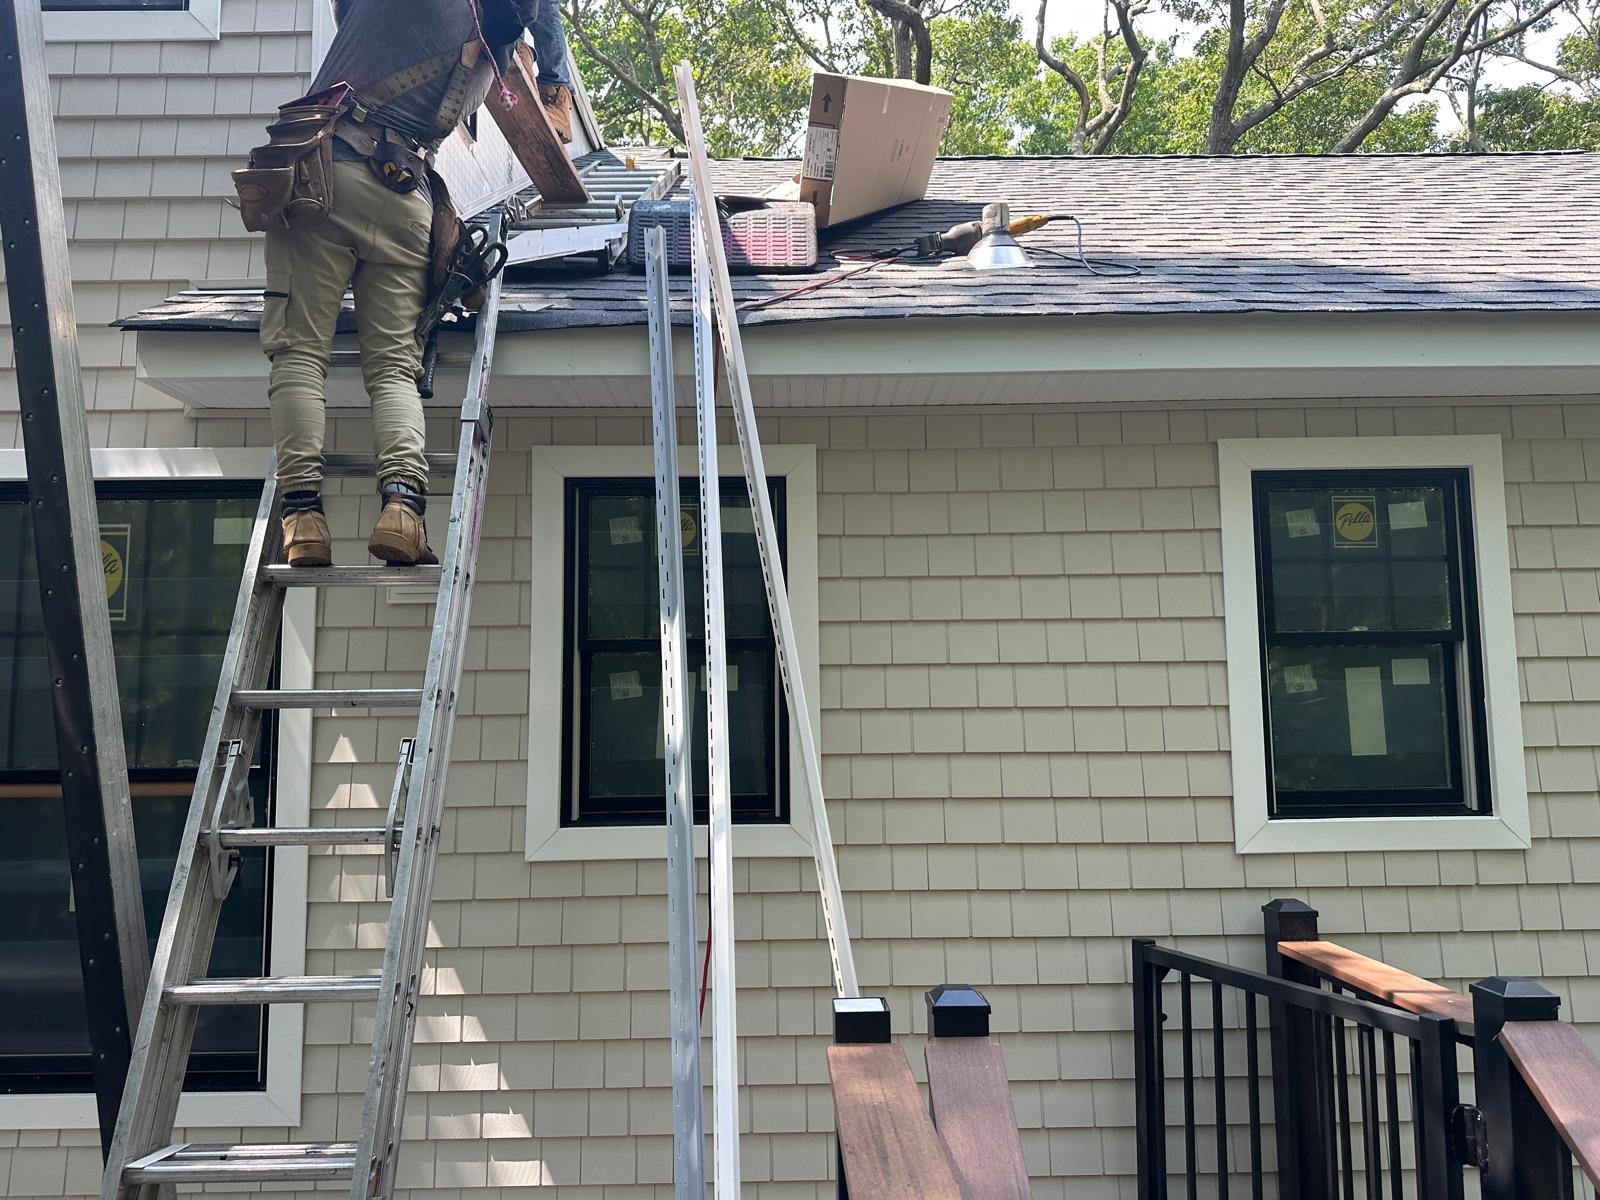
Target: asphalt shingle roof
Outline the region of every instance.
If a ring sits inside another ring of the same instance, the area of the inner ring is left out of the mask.
[[[1138,267],[1134,275],[1093,275],[1075,263],[1036,253],[1036,270],[977,274],[960,259],[890,264],[743,315],[746,325],[863,318],[1246,312],[1532,311],[1600,309],[1600,154],[1560,153],[1486,156],[954,158],[938,160],[926,199],[822,235],[824,257],[818,274],[736,275],[733,288],[741,303],[764,299],[859,265],[836,255],[908,243],[915,235],[974,218],[989,200],[1009,201],[1014,215],[1039,210],[1067,210],[1082,219],[1088,255]],[[520,269],[506,282],[501,328],[508,331],[642,324],[645,319],[643,279],[625,270],[589,275]],[[259,322],[259,296],[189,293],[124,321],[126,329],[249,330]],[[761,192],[795,173],[793,161],[746,160],[715,163],[718,188],[731,193]],[[1025,247],[1075,254],[1073,226],[1057,223],[1024,236]],[[687,297],[687,278],[674,278],[674,295]]]

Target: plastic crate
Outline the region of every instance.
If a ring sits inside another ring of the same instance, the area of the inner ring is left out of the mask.
[[[738,212],[721,219],[723,245],[731,272],[779,271],[808,271],[817,264],[817,240],[814,208],[807,202],[782,200]],[[627,255],[631,267],[644,269],[644,230],[657,226],[664,230],[669,269],[688,269],[691,264],[691,202],[685,198],[636,202],[630,210]]]

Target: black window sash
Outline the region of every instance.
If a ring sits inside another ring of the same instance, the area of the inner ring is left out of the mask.
[[[1470,475],[1465,469],[1412,469],[1260,471],[1252,472],[1252,517],[1255,539],[1262,706],[1266,726],[1264,767],[1270,817],[1316,817],[1486,815],[1492,812],[1486,729],[1487,723],[1470,502]],[[1452,788],[1281,790],[1277,786],[1274,767],[1269,663],[1272,647],[1373,646],[1440,648]],[[1442,512],[1451,628],[1439,630],[1318,631],[1278,631],[1276,625],[1268,493],[1287,489],[1373,490],[1427,486],[1443,491]]]
[[[75,11],[98,12],[125,11],[129,12],[152,11],[186,11],[190,8],[189,0],[41,0],[42,11]]]
[[[653,496],[654,481],[647,478],[571,479],[566,484],[563,693],[569,700],[563,705],[561,822],[565,826],[634,826],[663,823],[660,793],[631,797],[591,798],[585,736],[592,722],[589,664],[594,655],[614,651],[660,654],[660,638],[589,638],[585,585],[588,554],[587,501],[600,496]],[[770,634],[764,637],[727,635],[724,642],[730,654],[752,650],[763,651],[771,687],[771,704],[766,723],[772,742],[764,793],[733,796],[735,823],[781,824],[789,820],[789,739],[787,706],[777,666],[775,642]],[[769,480],[769,496],[778,525],[780,558],[787,561],[785,492],[780,479]],[[698,480],[680,479],[680,500],[699,501]],[[691,658],[705,647],[704,635],[688,635],[685,648]],[[699,586],[698,572],[691,569],[683,581],[685,595]],[[730,485],[743,493],[744,481],[737,477],[724,478],[724,495]],[[706,820],[705,807],[696,800],[695,822]],[[700,792],[705,782],[696,774],[696,793]]]
[[[0,1055],[0,1094],[67,1094],[94,1090],[88,1050],[81,1054]],[[267,1034],[271,1006],[261,1006],[255,1051],[193,1051],[183,1087],[187,1091],[259,1091],[265,1088]],[[141,501],[180,500],[259,499],[262,483],[258,480],[100,482],[96,485],[96,501],[136,500]],[[246,779],[257,808],[257,818],[269,822],[276,803],[276,749],[277,713],[263,712],[257,754]],[[129,766],[129,782],[135,794],[153,785],[170,784],[192,794],[196,768]],[[263,861],[265,891],[261,922],[263,974],[271,974],[271,922],[275,891],[272,850],[245,850],[242,855]],[[27,790],[37,793],[60,787],[51,770],[0,768],[0,787],[7,791]],[[27,502],[25,482],[0,482],[0,504]],[[159,930],[161,911],[149,911],[147,903],[146,926]],[[272,686],[276,686],[278,664],[272,668]]]

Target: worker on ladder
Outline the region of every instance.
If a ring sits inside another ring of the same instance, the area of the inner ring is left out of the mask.
[[[431,295],[442,291],[464,230],[430,161],[464,116],[477,110],[497,80],[503,95],[510,50],[527,29],[534,36],[542,101],[559,136],[570,141],[572,96],[558,0],[333,0],[337,32],[309,95],[282,108],[269,145],[252,153],[250,167],[235,174],[245,225],[264,232],[267,275],[261,337],[271,364],[268,386],[281,490],[284,550],[290,566],[329,566],[333,550],[321,498],[326,383],[335,328],[346,287],[353,286],[364,385],[370,398],[382,509],[368,544],[372,555],[395,566],[435,562],[425,531],[427,481],[418,324]]]

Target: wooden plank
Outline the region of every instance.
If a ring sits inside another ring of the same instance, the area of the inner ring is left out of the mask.
[[[948,1153],[929,1116],[903,1050],[893,1043],[833,1045],[827,1051],[841,1161],[852,1200],[964,1200]]]
[[[1321,974],[1395,1007],[1418,1014],[1443,1016],[1455,1021],[1461,1035],[1471,1037],[1474,1027],[1471,999],[1440,984],[1411,974],[1333,943],[1322,941],[1288,941],[1277,944],[1280,953],[1315,969]]]
[[[510,90],[517,98],[516,106],[507,109],[492,89],[486,106],[543,199],[553,203],[575,203],[588,199],[587,191],[550,122],[538,95],[537,70],[531,48],[525,43],[517,43],[505,79]]]
[[[930,1038],[925,1047],[932,1115],[938,1132],[950,1154],[960,1186],[967,1200],[1030,1200],[1031,1192],[1002,1049],[993,1037]]]
[[[1499,1035],[1500,1042],[1592,1184],[1600,1190],[1600,1061],[1575,1028],[1568,1024],[1552,1020],[1535,1022],[1508,1022]]]

